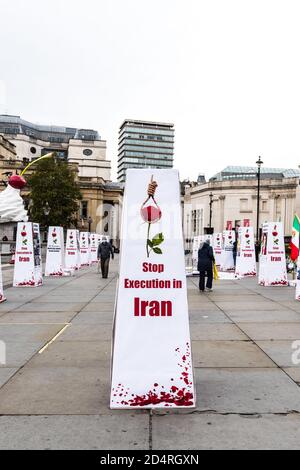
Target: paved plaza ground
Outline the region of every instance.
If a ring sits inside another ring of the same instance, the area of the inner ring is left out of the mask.
[[[188,278],[188,293],[195,376],[197,387],[197,406],[195,410],[171,412],[157,411],[153,413],[141,410],[113,411],[109,410],[111,334],[118,260],[111,264],[110,279],[103,280],[94,268],[81,270],[74,278],[46,279],[43,287],[32,289],[10,287],[6,289],[7,302],[0,305],[0,339],[7,344],[7,364],[0,367],[0,449],[221,449],[300,448],[300,367],[292,364],[292,342],[300,339],[300,302],[293,301],[294,289],[289,287],[265,288],[258,286],[256,279],[217,282],[212,293],[199,294],[196,278]],[[11,282],[12,268],[4,268],[5,283]],[[53,339],[52,343],[43,349]]]

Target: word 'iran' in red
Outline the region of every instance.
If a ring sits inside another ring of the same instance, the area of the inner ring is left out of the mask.
[[[148,301],[142,300],[136,296],[134,299],[134,316],[141,316],[143,317],[148,316],[153,317],[164,316],[172,316],[172,301],[158,301],[154,300]]]

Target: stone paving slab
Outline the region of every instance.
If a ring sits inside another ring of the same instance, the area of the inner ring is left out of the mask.
[[[58,450],[99,450],[103,449],[118,450],[136,450],[149,448],[149,417],[147,413],[114,412],[107,415],[93,416],[0,416],[0,423],[1,430],[0,437],[0,450],[13,449],[34,449],[41,450],[45,449]]]
[[[68,311],[77,312],[81,310],[86,304],[85,302],[77,302],[73,303],[73,302],[66,303],[60,302],[62,303],[56,302],[57,303],[43,302],[35,303],[31,302],[33,303],[28,303],[19,307],[14,309],[17,313],[18,311],[27,312],[44,312],[42,311],[49,312],[53,311],[56,312],[61,312]]]
[[[285,368],[283,369],[291,378],[293,380],[300,385],[300,365],[297,366]]]
[[[237,367],[241,368],[262,367],[275,367],[274,362],[254,344],[248,341],[192,341],[192,348],[194,367],[205,367],[212,368],[216,367],[221,368],[228,368]]]
[[[295,365],[292,360],[292,356],[295,351],[292,346],[294,340],[277,340],[275,341],[257,341],[257,343],[261,349],[273,359],[277,365],[283,368],[287,367],[291,367]],[[297,356],[298,360],[300,358],[300,354],[298,352]],[[299,351],[299,344],[297,348]]]
[[[106,325],[107,324],[109,325],[111,330],[112,330],[113,313],[112,311],[107,312],[100,312],[96,311],[92,312],[84,311],[86,312],[81,312],[77,315],[75,317],[72,321],[72,325],[91,324],[89,325],[96,324],[102,324]]]
[[[191,324],[191,336],[193,341],[200,340],[212,341],[223,340],[227,341],[238,340],[248,340],[248,337],[243,333],[242,333],[238,327],[232,324],[228,323],[204,323],[204,322],[200,324],[194,323]]]
[[[10,341],[17,341],[21,343],[28,342],[46,342],[54,336],[61,330],[62,326],[59,324],[26,325],[27,324],[0,324],[0,340],[7,342]]]
[[[41,415],[45,414],[62,415],[74,415],[89,414],[93,415],[110,413],[109,406],[110,383],[109,370],[98,367],[58,367],[54,366],[50,367],[30,367],[27,365],[22,369],[7,383],[0,390],[0,415]]]
[[[33,304],[38,303],[69,303],[71,298],[65,295],[53,295],[47,294],[47,295],[33,299],[32,302]],[[72,301],[72,302],[77,303],[86,303],[90,302],[90,296],[91,295],[82,293],[83,294],[78,294],[78,290],[76,294],[75,293],[71,295]]]
[[[258,323],[241,323],[240,326],[241,329],[254,340],[293,340],[300,339],[300,323],[264,323],[260,322]]]
[[[53,324],[65,324],[69,322],[76,314],[76,312],[23,312],[17,311],[19,312],[10,312],[1,316],[0,317],[0,327],[2,323],[6,324]]]
[[[245,416],[235,415],[199,414],[195,413],[183,416],[178,415],[154,416],[152,421],[153,435],[153,450],[163,449],[168,450],[174,449],[183,450],[209,450],[214,449],[223,450],[270,449],[299,449],[300,435],[300,416],[296,414],[286,416],[266,415]]]
[[[71,324],[62,334],[58,339],[58,341],[82,341],[86,342],[91,341],[110,341],[112,334],[112,326],[105,324],[80,324]]]
[[[194,323],[211,323],[215,324],[220,323],[232,323],[230,319],[222,312],[220,310],[216,311],[211,311],[207,310],[209,311],[202,311],[190,312],[189,315],[189,320],[191,324]]]
[[[236,311],[240,312],[243,311],[249,311],[254,310],[254,311],[258,310],[263,311],[272,311],[276,309],[276,303],[269,301],[264,301],[266,302],[261,301],[249,302],[231,301],[229,302],[223,301],[221,302],[216,302],[216,305],[222,310],[231,312]]]
[[[248,322],[259,323],[273,323],[277,322],[282,323],[286,322],[289,323],[293,323],[300,322],[300,314],[289,310],[275,310],[271,311],[257,310],[245,310],[241,311],[225,311],[232,321],[239,324],[243,322],[250,323]]]
[[[113,313],[114,309],[114,302],[89,302],[82,310],[83,312],[87,311],[90,312],[94,312],[94,311],[98,312],[102,312],[106,311],[110,312],[111,310]]]
[[[8,300],[2,303],[0,303],[0,315],[1,315],[8,312],[13,311],[25,304],[25,302],[23,301],[18,302],[10,301],[8,298]],[[6,291],[5,294],[6,295],[7,295]]]
[[[1,387],[17,372],[18,368],[12,368],[0,366],[0,387]]]
[[[110,341],[84,341],[58,341],[53,343],[46,349],[42,353],[35,356],[28,365],[28,367],[74,367],[78,368],[83,367],[94,367],[105,368],[109,371],[110,365],[111,345]]]
[[[291,411],[295,411],[300,412],[300,388],[283,371],[278,368],[270,368],[266,369],[260,368],[211,369],[195,369],[196,384],[197,386],[197,409],[206,411],[211,410],[221,413],[287,413]]]
[[[23,343],[25,342],[7,341],[6,344],[6,359],[5,368],[18,368],[24,365],[28,361],[44,346],[45,342],[35,342],[33,343],[29,342]],[[4,366],[0,365],[0,369]]]

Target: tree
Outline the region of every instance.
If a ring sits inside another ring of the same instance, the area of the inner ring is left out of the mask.
[[[66,162],[55,158],[51,158],[42,160],[32,167],[33,173],[26,178],[28,182],[31,192],[30,193],[31,204],[30,213],[30,219],[43,225],[60,225],[65,227],[76,226],[77,220],[76,214],[79,208],[78,202],[82,197],[78,186],[76,182],[74,173]],[[48,207],[49,214],[45,213]]]

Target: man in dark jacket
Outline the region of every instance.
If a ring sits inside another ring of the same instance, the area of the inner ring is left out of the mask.
[[[98,245],[97,257],[99,261],[100,259],[101,265],[102,278],[107,278],[108,276],[109,264],[110,259],[110,255],[112,255],[112,259],[114,259],[114,255],[112,247],[110,243],[105,240]]]
[[[205,274],[207,274],[207,278],[206,289],[210,291],[212,290],[213,274],[213,262],[215,261],[212,247],[210,245],[210,241],[211,240],[207,239],[202,246],[198,251],[198,270],[200,274],[199,281],[199,287],[200,291],[205,291]]]

